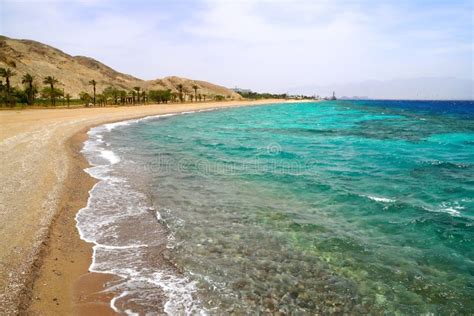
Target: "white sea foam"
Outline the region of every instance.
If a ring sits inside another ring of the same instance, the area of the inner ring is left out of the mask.
[[[112,123],[107,124],[103,125],[106,130],[110,132],[111,131],[117,127],[123,126],[127,126],[131,124],[134,120],[132,121],[128,120],[130,121],[123,121]]]
[[[437,207],[427,207],[423,206],[423,209],[428,210],[426,211],[441,213],[446,213],[451,215],[457,217],[461,216],[461,210],[465,209],[465,207],[461,205],[460,204],[459,202],[455,201],[453,202],[443,202]]]
[[[104,129],[108,131],[109,132],[118,127],[127,126],[131,125],[131,124],[140,122],[152,119],[157,119],[157,118],[173,116],[186,113],[187,112],[182,112],[180,113],[175,113],[161,114],[149,116],[146,116],[142,118],[129,120],[110,123],[103,125]]]
[[[364,197],[366,197],[370,199],[378,202],[387,203],[393,203],[397,201],[395,199],[391,199],[383,197],[379,197],[367,195],[364,195]]]
[[[152,248],[161,244],[169,245],[169,234],[160,239],[156,237],[163,234],[163,227],[154,221],[142,221],[149,215],[152,208],[148,203],[145,195],[133,189],[126,179],[117,174],[115,167],[121,160],[110,148],[105,149],[106,144],[103,139],[103,134],[111,131],[119,126],[123,126],[153,118],[171,116],[177,114],[166,114],[148,117],[141,119],[108,124],[91,129],[88,133],[89,138],[84,145],[83,152],[92,166],[84,170],[93,177],[99,180],[89,192],[89,198],[86,206],[77,213],[76,218],[77,226],[81,239],[94,244],[92,263],[89,270],[93,272],[114,274],[124,279],[115,284],[111,290],[118,295],[113,298],[110,303],[112,309],[118,313],[124,313],[128,315],[137,315],[132,309],[121,310],[116,301],[139,298],[160,301],[159,293],[164,293],[167,299],[164,309],[169,314],[198,314],[205,313],[199,302],[192,298],[196,288],[195,283],[191,281],[185,276],[177,275],[171,270],[157,270],[146,261]],[[139,226],[139,230],[134,234],[132,222]],[[162,216],[159,212],[155,212],[156,219],[160,221]]]
[[[443,211],[448,213],[454,216],[459,216],[461,213],[459,211],[452,207],[447,207],[449,208],[440,209],[440,211]]]
[[[121,161],[120,160],[120,159],[113,151],[109,150],[102,150],[100,153],[101,157],[102,157],[110,161],[111,164],[115,164]]]

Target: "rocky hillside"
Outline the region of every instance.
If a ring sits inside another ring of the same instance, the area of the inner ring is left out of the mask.
[[[198,93],[209,95],[221,95],[227,98],[241,99],[241,96],[230,89],[203,81],[194,80],[176,77],[169,77],[147,81],[117,71],[91,58],[82,56],[72,56],[56,48],[34,41],[13,39],[0,35],[0,67],[12,69],[16,74],[11,80],[13,86],[21,86],[21,77],[28,72],[35,77],[38,87],[43,87],[42,79],[47,76],[55,76],[61,83],[61,89],[75,97],[82,91],[91,91],[91,87],[88,83],[93,79],[97,82],[97,92],[101,91],[108,86],[113,86],[120,89],[131,90],[137,86],[145,90],[158,89],[170,89],[177,93],[177,85],[182,84],[186,92],[193,93],[192,85],[197,85],[199,89]]]

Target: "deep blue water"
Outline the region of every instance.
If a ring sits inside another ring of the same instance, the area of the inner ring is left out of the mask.
[[[158,220],[144,212],[132,221],[135,235],[130,241],[149,243],[155,235],[166,234],[166,240],[157,237],[166,249],[149,250],[126,264],[137,265],[134,276],[161,268],[152,264],[163,256],[190,287],[192,304],[175,301],[172,311],[202,309],[218,313],[238,312],[365,313],[411,314],[428,313],[447,314],[474,313],[474,104],[470,101],[329,101],[323,102],[246,107],[158,118],[118,127],[102,134],[108,146],[121,160],[112,169],[146,200],[147,208],[157,212]],[[155,298],[139,299],[140,294],[163,290],[163,284],[144,278],[139,287],[133,282],[125,286],[127,294],[121,297],[122,305],[152,312]],[[121,207],[116,207],[113,214],[122,214]]]

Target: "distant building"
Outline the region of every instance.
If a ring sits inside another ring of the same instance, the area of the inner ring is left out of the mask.
[[[236,87],[232,89],[234,92],[239,93],[250,93],[253,92],[249,89],[244,89]]]
[[[333,94],[331,100],[337,100],[336,96],[335,95],[335,91],[333,91]]]

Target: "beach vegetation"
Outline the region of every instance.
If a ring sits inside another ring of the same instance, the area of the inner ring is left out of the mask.
[[[195,83],[192,87],[192,88],[194,91],[194,98],[196,101],[197,103],[198,97],[197,92],[199,88]]]
[[[169,101],[173,101],[176,97],[173,98],[173,94],[171,90],[169,89],[165,90],[150,90],[148,94],[149,99],[154,102],[159,103],[168,103]]]
[[[141,88],[137,86],[133,88],[134,92],[136,96],[137,102],[139,104],[141,99],[140,98],[140,92]]]
[[[11,106],[15,105],[15,101],[11,99],[12,95],[12,89],[10,81],[10,78],[16,75],[14,71],[9,68],[0,68],[0,76],[4,78],[6,82],[5,87],[5,104]]]
[[[120,97],[120,101],[123,106],[127,101],[127,92],[124,90],[120,90],[119,93]]]
[[[183,102],[184,101],[184,97],[183,95],[184,91],[184,87],[183,84],[179,84],[177,85],[178,95],[180,102]]]
[[[79,97],[81,101],[83,101],[86,107],[89,106],[89,105],[91,98],[90,94],[86,92],[83,91],[79,93]]]
[[[135,90],[133,90],[128,93],[128,94],[132,102],[132,104],[135,104],[136,102],[136,94]]]
[[[96,103],[96,85],[97,83],[94,79],[89,81],[89,84],[93,86],[93,104],[95,107]]]
[[[59,81],[53,76],[48,76],[44,78],[43,83],[44,84],[49,85],[48,89],[44,89],[42,90],[42,94],[43,98],[45,96],[44,93],[45,92],[49,91],[49,96],[51,101],[51,105],[54,106],[56,105],[56,99],[58,95],[58,91],[55,89],[55,85],[59,84]],[[61,94],[63,93],[61,92],[63,91],[59,90]]]
[[[29,105],[33,105],[35,100],[36,95],[38,92],[36,87],[34,84],[34,76],[28,73],[26,73],[22,78],[22,83],[25,87],[26,99],[26,103]]]
[[[110,99],[113,103],[113,104],[117,105],[119,102],[120,95],[121,91],[118,89],[112,86],[109,86],[103,90],[103,93],[107,99],[108,100]]]
[[[240,91],[235,91],[243,97],[247,99],[257,100],[262,99],[287,99],[288,97],[287,93],[281,94],[265,93],[261,93],[255,92],[248,90],[238,90]]]
[[[45,86],[41,91],[41,97],[44,98],[49,98],[51,101],[51,105],[55,106],[57,98],[61,97],[63,96],[63,92],[62,90],[55,87],[52,88],[48,86]]]

